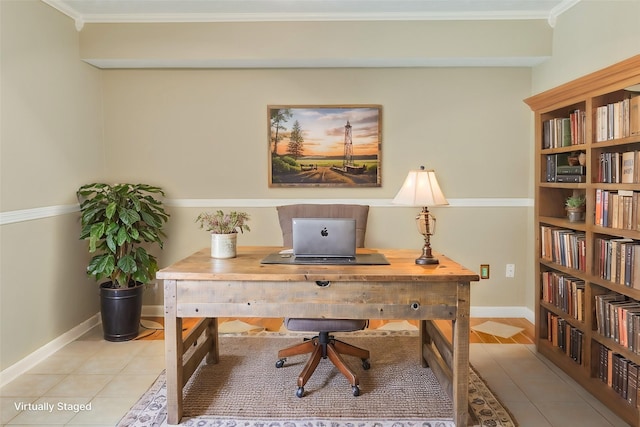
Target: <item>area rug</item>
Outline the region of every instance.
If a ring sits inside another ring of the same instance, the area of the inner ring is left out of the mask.
[[[416,332],[375,331],[343,338],[351,343],[371,350],[371,370],[363,370],[358,359],[344,357],[360,378],[361,396],[354,397],[348,382],[328,360],[323,360],[305,387],[306,394],[302,399],[295,396],[297,378],[307,359],[306,355],[290,357],[282,368],[274,367],[278,349],[297,343],[301,338],[283,334],[262,334],[243,336],[221,336],[220,362],[216,365],[201,364],[184,389],[184,414],[180,426],[239,427],[388,427],[401,425],[405,427],[453,427],[451,401],[441,387],[430,369],[422,367],[419,360],[419,339]],[[469,390],[469,405],[473,420],[471,425],[512,427],[516,425],[513,419],[474,370],[470,369]],[[158,427],[166,425],[166,381],[164,371],[152,386],[117,425],[120,427]]]
[[[523,331],[523,328],[516,327],[501,323],[492,321],[486,321],[486,322],[470,327],[474,331],[496,336],[507,339]]]

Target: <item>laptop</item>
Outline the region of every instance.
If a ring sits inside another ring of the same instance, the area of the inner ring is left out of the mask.
[[[308,262],[316,259],[320,263],[325,262],[331,264],[342,261],[347,262],[354,261],[356,254],[356,219],[338,218],[292,218],[292,227],[293,254],[296,259],[303,259]]]

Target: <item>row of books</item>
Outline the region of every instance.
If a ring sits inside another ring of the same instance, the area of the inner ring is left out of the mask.
[[[556,154],[550,154],[546,156],[546,182],[567,182],[571,183],[582,182],[586,182],[586,166],[582,165],[569,165],[569,157],[573,155],[569,153],[560,153]]]
[[[570,325],[566,320],[561,317],[548,312],[547,313],[547,339],[551,342],[553,346],[557,347],[564,351],[569,357],[579,364],[582,364],[583,342],[583,332],[577,328]]]
[[[546,271],[542,273],[542,300],[558,308],[572,317],[580,321],[584,320],[585,281],[561,273],[550,271]]]
[[[629,238],[617,238],[613,239],[601,238],[595,238],[594,243],[594,275],[609,281],[632,288],[640,289],[640,242]]]
[[[626,152],[606,152],[599,155],[597,182],[608,183],[640,183],[640,167],[635,167],[640,164],[640,150]]]
[[[640,354],[640,302],[629,298],[623,295],[615,293],[608,293],[594,296],[596,314],[597,332],[603,336],[612,340],[636,354]]]
[[[640,134],[640,96],[632,98],[627,98],[621,101],[597,107],[596,112],[595,138],[597,142],[610,140],[628,137],[632,135]]]
[[[568,118],[554,118],[543,122],[543,149],[585,144],[585,133],[586,129],[585,122],[585,111],[575,110],[570,113]]]
[[[585,233],[569,229],[565,229],[555,226],[541,225],[541,258],[554,263],[581,271],[586,271],[586,240]]]
[[[596,225],[612,228],[640,231],[640,205],[639,207],[640,192],[629,190],[612,190],[596,189],[595,214],[594,221]]]
[[[599,344],[600,348],[598,354],[598,375],[600,380],[610,387],[622,398],[630,405],[635,408],[640,407],[640,398],[638,395],[640,392],[639,384],[640,366],[621,355],[614,352],[606,346]]]

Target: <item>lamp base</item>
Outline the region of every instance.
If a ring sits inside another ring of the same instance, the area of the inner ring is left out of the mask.
[[[431,257],[426,257],[422,256],[416,259],[415,260],[415,264],[422,265],[428,265],[439,264],[439,260],[437,258]]]

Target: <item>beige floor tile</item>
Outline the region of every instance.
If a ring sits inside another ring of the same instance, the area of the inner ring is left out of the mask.
[[[97,397],[131,397],[138,398],[145,393],[157,378],[156,374],[133,375],[123,373],[114,378],[98,393]]]
[[[510,412],[516,420],[519,427],[553,427],[547,420],[537,407],[530,402],[510,402],[507,404],[504,402]],[[568,425],[564,427],[569,427],[569,423]]]
[[[17,415],[21,411],[17,407],[22,403],[31,403],[36,401],[38,397],[26,398],[6,397],[2,397],[0,400],[0,425],[6,424]]]
[[[14,417],[8,425],[21,424],[41,426],[46,424],[63,425],[68,422],[76,415],[76,411],[90,400],[87,398],[41,398],[34,402],[33,406],[26,408]]]
[[[139,356],[130,361],[122,371],[123,373],[136,374],[152,374],[159,375],[165,368],[165,360],[164,355],[156,356],[158,355],[148,355],[144,356],[140,355]]]
[[[27,372],[30,374],[69,374],[73,372],[87,360],[88,356],[82,355],[65,355],[56,353],[37,365]]]
[[[84,374],[73,374],[66,377],[61,381],[45,393],[45,396],[60,397],[93,397],[109,383],[114,376],[112,375]]]
[[[26,374],[20,376],[0,389],[0,396],[5,397],[38,397],[43,395],[50,389],[60,382],[65,378],[65,375],[57,374],[48,375],[46,374]]]
[[[68,425],[108,425],[114,426],[128,411],[138,400],[139,396],[135,398],[109,397],[97,397],[91,400],[92,407],[90,411],[81,412],[74,416],[67,424]]]
[[[538,409],[550,423],[553,427],[563,427],[567,426],[567,420],[571,420],[571,425],[583,427],[608,427],[612,425],[611,423],[589,405],[584,402],[544,402],[535,404]]]
[[[109,357],[101,354],[99,355],[94,355],[76,368],[75,374],[108,374],[115,375],[122,371],[130,361],[129,358],[115,357]]]

